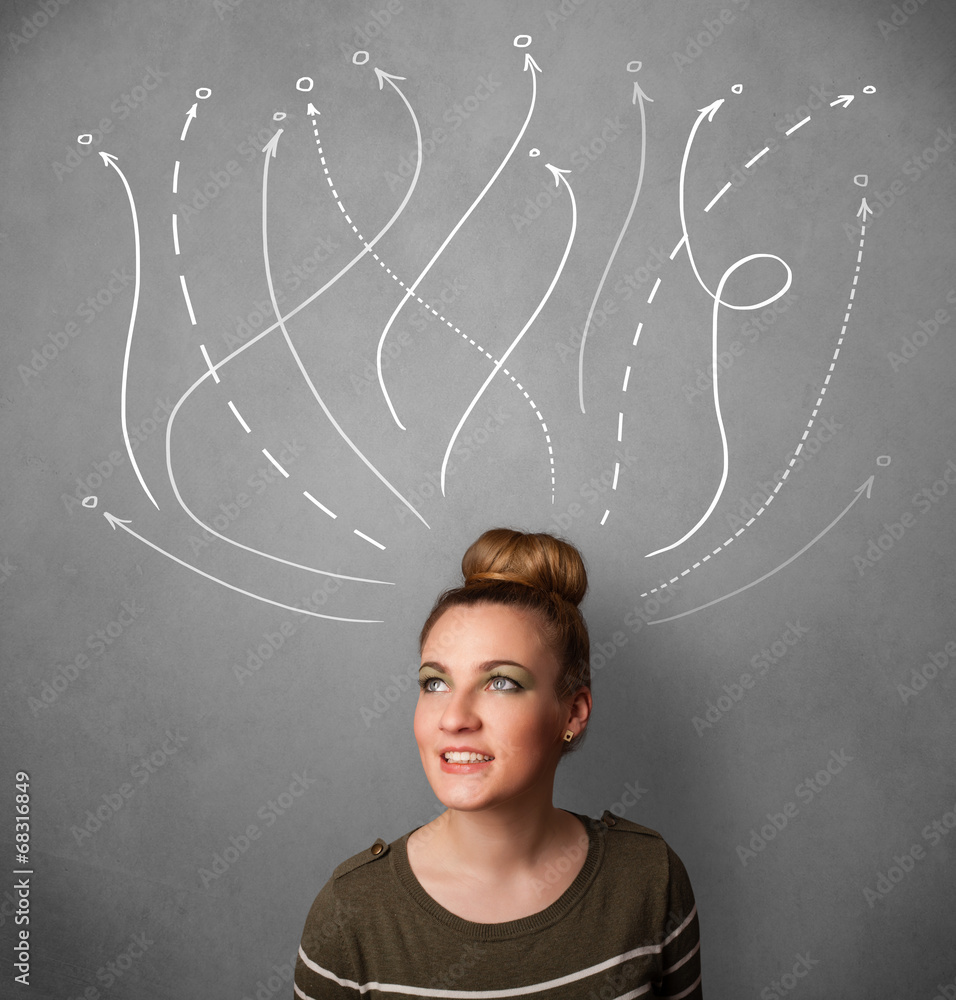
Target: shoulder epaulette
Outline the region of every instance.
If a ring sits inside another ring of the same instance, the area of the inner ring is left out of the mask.
[[[661,834],[654,830],[615,815],[606,809],[601,818],[601,822],[614,831],[621,832],[637,833],[656,838],[662,839]]]
[[[384,857],[389,853],[389,846],[382,838],[378,838],[372,846],[348,859],[336,867],[333,873],[333,879],[337,879],[355,870],[363,865]]]

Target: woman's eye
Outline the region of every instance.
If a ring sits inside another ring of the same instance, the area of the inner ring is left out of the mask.
[[[501,691],[520,690],[520,686],[510,678],[500,675],[492,678],[489,687],[495,691]]]
[[[442,679],[437,677],[426,677],[421,680],[420,685],[422,691],[430,693],[439,691],[444,689],[447,687]],[[445,688],[439,687],[436,685],[443,685]]]

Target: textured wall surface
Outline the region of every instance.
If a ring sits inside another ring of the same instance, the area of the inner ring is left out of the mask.
[[[687,864],[700,906],[705,990],[710,997],[925,997],[956,994],[954,709],[956,505],[953,4],[942,0],[867,2],[540,0],[315,2],[50,0],[4,4],[0,20],[2,350],[0,428],[5,473],[0,529],[2,836],[0,994],[41,998],[289,997],[291,965],[309,903],[337,863],[382,836],[390,841],[437,814],[412,737],[418,628],[437,591],[454,583],[465,545],[493,524],[559,532],[581,546],[589,566],[595,709],[587,746],[559,769],[556,804],[595,816],[606,808],[661,831]]]

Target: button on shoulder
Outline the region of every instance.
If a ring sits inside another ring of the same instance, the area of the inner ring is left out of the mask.
[[[386,856],[389,852],[389,845],[384,839],[378,838],[371,847],[357,854],[343,862],[334,870],[333,879],[338,879],[363,866]]]
[[[623,832],[641,834],[658,839],[662,839],[660,834],[656,831],[620,817],[616,816],[607,809],[601,817],[601,822],[618,833]]]

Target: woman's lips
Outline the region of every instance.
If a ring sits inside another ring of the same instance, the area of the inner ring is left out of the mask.
[[[441,769],[447,773],[465,774],[474,773],[487,768],[495,761],[492,755],[468,748],[458,748],[443,751],[439,756]],[[490,760],[481,760],[451,761],[445,758],[448,753],[468,754],[472,756],[492,757]]]
[[[442,757],[440,760],[440,765],[442,770],[448,773],[455,773],[459,774],[466,773],[472,773],[489,767],[495,761],[482,761],[471,763],[452,763],[447,761]]]

